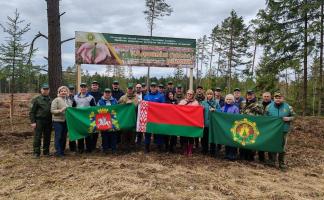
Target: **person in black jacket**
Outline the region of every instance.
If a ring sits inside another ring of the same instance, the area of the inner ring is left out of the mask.
[[[177,141],[177,136],[172,136],[166,135],[165,137],[164,135],[165,144],[165,148],[166,152],[173,153],[174,153],[174,149],[176,145]],[[168,91],[166,94],[166,103],[170,104],[174,104],[174,105],[178,104],[178,102],[176,98],[175,100],[174,93],[173,91]]]
[[[119,82],[116,80],[114,80],[112,86],[112,97],[113,97],[118,101],[120,98],[121,97],[125,94],[124,93],[120,88],[119,90]]]

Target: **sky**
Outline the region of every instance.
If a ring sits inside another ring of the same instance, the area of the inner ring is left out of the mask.
[[[60,0],[60,13],[66,12],[61,18],[61,30],[62,40],[73,37],[76,31],[97,32],[123,34],[145,35],[149,35],[149,30],[143,12],[145,9],[145,0],[81,0],[77,1],[69,0]],[[167,16],[157,21],[153,32],[153,36],[188,38],[198,39],[204,35],[209,35],[213,27],[222,22],[229,15],[232,8],[237,12],[238,16],[242,16],[246,22],[254,18],[258,10],[265,7],[265,1],[261,0],[167,0],[166,2],[172,6],[173,10],[172,16]],[[4,25],[7,21],[7,16],[13,16],[16,8],[20,14],[22,19],[27,23],[31,23],[31,30],[24,37],[24,42],[31,42],[33,38],[39,31],[47,36],[47,25],[46,0],[12,0],[8,1],[2,0],[0,3],[1,10],[0,15],[0,23]],[[63,68],[74,65],[74,40],[62,44],[62,60]],[[47,40],[42,38],[36,41],[35,45],[38,49],[33,60],[34,64],[44,65],[47,61],[42,57],[47,56]],[[173,69],[152,68],[151,72],[151,76],[166,76],[173,73]],[[92,74],[96,72],[103,73],[105,70],[104,66],[98,65],[87,65],[81,67]],[[146,75],[147,71],[146,67],[133,67],[132,69],[134,76]],[[6,35],[0,30],[0,44],[4,41]]]

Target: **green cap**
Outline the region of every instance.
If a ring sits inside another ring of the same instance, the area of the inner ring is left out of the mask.
[[[109,88],[105,88],[104,92],[111,92],[111,89]]]
[[[147,84],[143,82],[141,85],[143,87],[147,86],[145,85]]]
[[[172,85],[174,83],[172,81],[168,81],[168,85]]]
[[[223,90],[219,87],[216,87],[215,90],[216,91],[220,92],[221,91]]]
[[[70,90],[74,90],[75,89],[74,85],[70,84],[69,83],[68,87]]]
[[[113,83],[114,84],[119,84],[118,80],[114,80]]]
[[[49,85],[47,83],[43,83],[45,84],[42,84],[41,88],[44,89],[49,89]]]
[[[92,81],[92,84],[96,84],[99,85],[98,81]]]
[[[281,92],[277,91],[279,92],[275,92],[274,95],[274,97],[281,97],[282,96]]]
[[[177,88],[182,88],[182,86],[183,85],[179,84],[178,83]]]
[[[163,89],[164,85],[163,84],[159,84],[158,87],[162,87]]]
[[[133,83],[128,83],[127,88],[129,89],[134,87]]]
[[[247,90],[247,94],[254,94],[254,91],[252,90]]]
[[[240,91],[240,88],[236,88],[235,87],[234,92],[236,91]]]
[[[150,86],[156,86],[158,84],[155,82],[151,82]]]

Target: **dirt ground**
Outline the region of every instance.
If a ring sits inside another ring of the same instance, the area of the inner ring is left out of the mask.
[[[217,159],[195,152],[193,157],[188,158],[180,154],[159,154],[154,151],[148,155],[144,154],[142,150],[126,154],[120,152],[116,155],[104,155],[99,152],[91,154],[75,155],[68,152],[66,158],[44,157],[37,159],[32,159],[32,134],[26,119],[14,119],[15,127],[13,131],[8,127],[9,119],[0,120],[0,199],[164,199],[284,199],[324,199],[324,119],[318,119],[310,118],[300,118],[295,121],[293,131],[289,136],[288,142],[287,163],[289,168],[287,172],[265,166],[257,162],[247,162],[241,161],[231,162],[221,159]],[[53,140],[50,147],[53,148]]]

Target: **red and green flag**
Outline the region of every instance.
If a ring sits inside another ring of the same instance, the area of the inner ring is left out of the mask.
[[[116,131],[128,129],[135,129],[136,123],[136,119],[135,104],[120,104],[122,105],[102,106],[91,107],[77,108],[68,108],[66,111],[66,116],[67,124],[69,132],[69,139],[72,141],[83,138],[92,134],[99,131]]]
[[[203,113],[203,107],[199,106],[191,106],[177,105],[161,103],[142,101],[139,106],[138,110],[137,127],[137,132],[145,132],[157,134],[168,135],[182,136],[189,137],[202,137],[203,133],[204,124]]]
[[[209,143],[223,144],[224,145],[262,151],[271,152],[283,152],[283,129],[284,123],[282,119],[277,117],[261,116],[239,115],[216,112],[210,112],[209,137]]]

